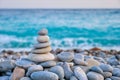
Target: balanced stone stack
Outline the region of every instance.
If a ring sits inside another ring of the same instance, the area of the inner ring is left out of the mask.
[[[33,52],[28,55],[28,59],[35,62],[41,62],[53,60],[55,59],[54,55],[50,53],[51,49],[49,40],[49,36],[47,35],[48,33],[47,29],[42,29],[42,30],[38,32],[38,35],[37,40],[38,44],[35,45],[33,50],[30,52]]]

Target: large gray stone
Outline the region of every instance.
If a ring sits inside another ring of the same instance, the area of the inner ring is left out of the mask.
[[[54,72],[42,71],[36,71],[38,72],[33,72],[31,75],[32,80],[58,80],[58,78],[57,74],[53,73]]]
[[[104,72],[112,72],[113,68],[113,67],[107,64],[102,64],[99,66],[103,71]]]
[[[23,77],[19,80],[32,80],[28,77]]]
[[[71,76],[70,79],[71,80],[78,80],[75,76]]]
[[[102,74],[103,72],[103,70],[98,66],[94,66],[90,68],[90,71],[96,72]]]
[[[56,62],[54,61],[48,61],[40,63],[41,66],[46,67],[52,67],[56,65]]]
[[[9,61],[4,61],[0,62],[0,72],[5,72],[13,69],[14,67],[15,69],[15,62],[11,60]]]
[[[111,79],[114,80],[120,80],[120,77],[112,76]]]
[[[53,66],[55,67],[51,67],[49,71],[57,74],[60,80],[63,80],[64,76],[64,71],[62,67],[60,66]]]
[[[103,72],[104,79],[105,78],[110,78],[112,75],[112,73],[110,72]]]
[[[113,76],[120,77],[120,69],[118,68],[114,68],[112,72]]]
[[[104,78],[101,74],[94,72],[88,72],[87,74],[88,80],[104,80]]]
[[[58,59],[62,61],[68,62],[72,61],[74,57],[74,53],[70,52],[61,52],[61,53],[57,55]]]
[[[74,71],[74,75],[80,80],[88,80],[88,79],[84,71],[79,67],[75,67]]]
[[[29,67],[27,72],[26,75],[26,76],[30,76],[31,74],[32,73],[38,71],[42,71],[43,69],[44,68],[40,65],[35,65],[30,67]]]
[[[20,67],[27,69],[29,67],[33,65],[35,65],[35,63],[27,59],[20,59],[16,61],[15,64]]]

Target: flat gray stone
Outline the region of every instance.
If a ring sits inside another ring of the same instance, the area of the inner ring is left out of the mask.
[[[38,72],[33,72],[31,75],[32,80],[58,80],[58,78],[57,74],[53,73],[54,72],[42,71],[36,71]]]
[[[53,66],[55,67],[51,67],[49,71],[54,73],[57,74],[60,80],[63,80],[64,76],[64,71],[62,67],[60,66]]]
[[[120,77],[112,76],[111,79],[114,80],[120,80]]]
[[[88,72],[87,74],[88,80],[104,80],[104,78],[101,74],[94,72]]]
[[[74,57],[74,53],[70,52],[61,52],[61,53],[57,55],[58,59],[62,61],[68,62],[72,61]]]
[[[102,74],[103,72],[103,70],[98,66],[94,66],[90,68],[90,71],[96,72]]]
[[[103,71],[104,72],[112,72],[113,68],[113,67],[107,64],[102,64],[99,66]]]
[[[56,65],[56,62],[54,61],[48,61],[40,63],[41,66],[46,67],[52,67]]]
[[[104,78],[108,78],[112,77],[112,73],[110,72],[103,72],[103,74]]]
[[[14,67],[15,69],[15,62],[11,60],[9,61],[4,61],[0,62],[0,72],[5,72],[13,69]]]
[[[35,65],[30,67],[29,67],[27,72],[26,75],[26,76],[30,76],[31,74],[32,73],[38,71],[42,71],[43,69],[44,68],[40,65]]]
[[[26,69],[31,66],[35,65],[35,63],[27,59],[21,59],[17,60],[15,64],[18,66],[23,68]]]
[[[118,68],[114,68],[112,72],[112,75],[118,77],[120,77],[120,69]]]

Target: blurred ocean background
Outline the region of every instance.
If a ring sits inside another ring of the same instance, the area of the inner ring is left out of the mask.
[[[49,32],[49,35],[51,40],[51,44],[53,48],[82,48],[101,47],[111,49],[115,48],[116,49],[120,49],[120,9],[95,9],[94,10],[90,9],[83,10],[85,9],[70,9],[66,10],[48,9],[15,9],[11,10],[7,9],[0,9],[0,49],[7,48],[16,48],[14,49],[23,48],[32,48],[35,43],[37,43],[36,38],[38,36],[37,33],[40,29],[45,28],[47,28]]]

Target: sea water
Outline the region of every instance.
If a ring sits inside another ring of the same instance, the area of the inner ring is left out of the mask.
[[[32,48],[34,44],[36,44],[37,43],[36,38],[38,36],[37,33],[40,29],[45,28],[47,28],[49,32],[50,41],[53,48],[81,48],[96,47],[115,48],[113,47],[120,49],[120,9],[74,9],[9,9],[1,9],[0,12],[0,48]]]

